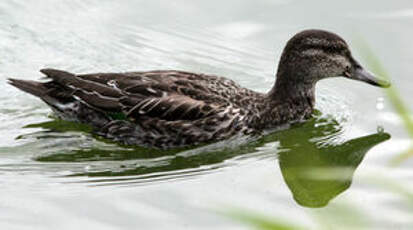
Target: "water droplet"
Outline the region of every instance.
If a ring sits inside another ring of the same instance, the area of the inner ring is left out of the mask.
[[[379,110],[383,110],[384,108],[384,99],[383,97],[379,97],[378,99],[377,97],[376,105],[376,109]]]
[[[383,133],[384,132],[384,128],[383,127],[379,125],[378,127],[377,125],[377,132],[379,133]]]

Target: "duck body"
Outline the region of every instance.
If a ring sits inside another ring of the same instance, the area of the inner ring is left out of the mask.
[[[340,75],[381,86],[386,85],[368,73],[352,58],[344,41],[336,35],[326,31],[316,30],[308,30],[297,34],[288,42],[281,57],[277,74],[277,80],[272,89],[266,94],[253,91],[243,87],[229,79],[219,76],[178,71],[157,71],[114,73],[76,74],[54,69],[44,69],[40,71],[50,80],[46,82],[13,79],[9,79],[10,84],[24,91],[39,97],[51,107],[59,118],[88,124],[94,127],[98,135],[129,145],[136,145],[166,149],[224,140],[236,134],[257,134],[264,130],[304,120],[310,117],[315,103],[315,83],[321,79]]]
[[[42,73],[53,80],[45,83],[13,79],[9,82],[16,87],[39,97],[49,105],[60,119],[84,123],[91,125],[96,129],[96,133],[100,135],[128,145],[137,145],[149,147],[168,148],[199,144],[226,139],[238,133],[247,134],[256,134],[267,128],[272,128],[285,123],[300,120],[311,114],[311,105],[302,105],[303,112],[297,112],[294,120],[288,110],[288,103],[267,103],[268,99],[266,94],[259,93],[240,86],[232,80],[214,75],[198,74],[180,71],[159,71],[116,73],[102,73],[78,75],[54,69],[42,69]]]

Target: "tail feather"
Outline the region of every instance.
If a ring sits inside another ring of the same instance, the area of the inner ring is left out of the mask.
[[[105,109],[115,107],[115,101],[112,99],[104,100],[93,91],[91,92],[87,91],[89,85],[86,85],[86,90],[76,86],[72,86],[76,83],[79,86],[83,86],[79,83],[84,83],[74,75],[63,71],[48,69],[50,70],[42,70],[48,77],[52,78],[52,81],[44,82],[39,82],[28,80],[13,79],[13,78],[8,79],[8,83],[17,88],[23,91],[38,97],[51,107],[59,118],[64,120],[75,121],[88,124],[98,128],[110,121],[106,114],[92,106],[95,105],[100,106]],[[81,101],[76,98],[75,96],[79,97]],[[71,85],[68,87],[64,84]]]
[[[24,80],[8,78],[8,83],[21,90],[28,93],[38,97],[41,99],[50,106],[54,108],[58,107],[58,105],[62,103],[56,98],[50,96],[49,93],[50,89],[45,86],[45,83],[38,82],[29,80]]]
[[[28,80],[24,80],[9,78],[8,81],[8,83],[19,89],[20,89],[25,92],[29,93],[35,96],[42,98],[46,95],[48,90],[47,89],[42,83],[34,81]]]
[[[79,77],[77,75],[64,71],[53,69],[43,69],[39,70],[48,77],[54,79],[52,80],[63,86],[69,86],[74,89],[82,91],[87,92],[87,94],[95,93],[99,93],[100,95],[108,97],[117,98],[121,97],[122,95],[118,90],[106,84],[104,84]]]
[[[74,74],[65,71],[54,69],[41,69],[40,72],[44,74],[48,77],[51,78],[60,84],[65,85],[67,84],[78,83],[79,81]]]

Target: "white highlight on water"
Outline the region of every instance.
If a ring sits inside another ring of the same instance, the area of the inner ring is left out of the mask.
[[[382,97],[378,97],[376,103],[376,109],[379,110],[379,111],[384,109],[384,98]]]

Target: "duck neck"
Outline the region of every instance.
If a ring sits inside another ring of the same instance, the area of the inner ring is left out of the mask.
[[[288,74],[288,72],[278,72],[276,82],[274,86],[266,96],[269,101],[267,102],[270,106],[266,112],[269,117],[273,117],[281,123],[294,122],[309,118],[312,113],[315,103],[315,82],[305,81],[305,76],[293,75]]]
[[[302,104],[309,106],[313,108],[315,104],[315,83],[311,82],[307,82],[301,81],[298,82],[294,81],[282,80],[286,77],[281,77],[277,75],[277,80],[275,84],[268,94],[267,93],[267,98],[273,102],[277,104],[289,103]]]

